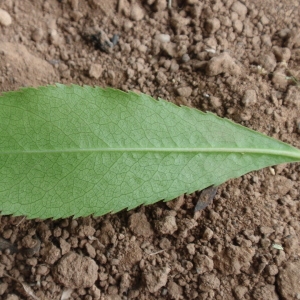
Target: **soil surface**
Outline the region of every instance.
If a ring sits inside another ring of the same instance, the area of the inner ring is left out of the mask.
[[[300,5],[298,0],[172,0],[147,0],[143,1],[107,0],[1,0],[0,5],[0,92],[26,87],[57,83],[106,86],[129,90],[139,91],[180,104],[212,112],[300,148]],[[295,163],[268,168],[228,181],[219,187],[213,199],[206,193],[207,207],[198,203],[200,210],[194,214],[194,208],[201,199],[199,190],[191,195],[183,195],[174,200],[98,218],[93,217],[57,220],[27,220],[21,217],[2,216],[0,220],[0,299],[8,300],[27,299],[86,299],[120,300],[125,299],[300,299],[300,177],[300,165]]]

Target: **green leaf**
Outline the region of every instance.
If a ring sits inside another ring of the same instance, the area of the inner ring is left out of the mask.
[[[163,100],[158,101],[144,94],[126,93],[118,90],[86,87],[57,85],[37,88],[26,88],[16,92],[7,93],[0,97],[0,209],[3,214],[25,215],[29,218],[38,218],[98,215],[119,211],[125,208],[131,209],[142,204],[151,204],[163,199],[170,200],[184,193],[188,193],[214,185],[219,185],[227,180],[264,167],[285,162],[300,161],[300,151],[288,145],[211,114],[184,107],[179,107]]]

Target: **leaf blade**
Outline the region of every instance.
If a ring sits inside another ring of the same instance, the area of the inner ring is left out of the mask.
[[[146,95],[140,95],[109,89],[59,85],[32,89],[26,89],[6,94],[0,98],[0,137],[2,141],[0,148],[0,208],[3,214],[25,215],[30,218],[66,217],[72,215],[76,217],[92,214],[101,215],[112,211],[116,212],[125,208],[133,208],[142,204],[150,204],[163,199],[169,200],[181,194],[221,183],[231,178],[268,166],[284,162],[300,161],[300,151],[288,145],[211,114],[203,113],[197,110],[184,107],[180,108],[171,103],[161,100],[157,101]]]

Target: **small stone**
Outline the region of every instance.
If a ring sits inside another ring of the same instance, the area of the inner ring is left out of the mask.
[[[269,20],[265,15],[263,15],[260,20],[260,22],[264,25],[270,24],[269,23],[270,21]]]
[[[146,273],[144,276],[146,284],[147,287],[151,294],[156,292],[162,287],[166,285],[168,279],[168,275],[171,270],[169,267],[165,267],[161,268],[154,268]]]
[[[263,249],[266,249],[270,247],[271,243],[270,239],[266,238],[264,238],[260,240],[260,243]]]
[[[243,30],[243,23],[239,20],[235,20],[233,23],[233,27],[237,33],[241,33]]]
[[[63,255],[69,252],[71,248],[71,245],[64,239],[60,238],[59,241],[61,252],[62,256]]]
[[[197,253],[193,260],[194,262],[195,267],[198,274],[202,274],[207,272],[211,272],[212,271],[214,267],[214,263],[212,259],[205,255],[204,255]]]
[[[160,242],[159,245],[161,249],[169,249],[171,247],[171,243],[170,240],[164,237],[163,237]]]
[[[93,299],[100,299],[101,295],[101,293],[100,289],[98,289],[96,285],[93,285],[90,290],[91,296],[93,296]]]
[[[116,77],[116,75],[114,71],[112,70],[108,70],[107,75],[109,79],[114,80]]]
[[[274,276],[278,274],[278,267],[274,264],[266,266],[265,270],[266,270],[267,275],[272,276]]]
[[[68,288],[74,288],[72,289],[92,287],[97,279],[98,277],[98,267],[95,261],[88,257],[76,254],[75,252],[70,252],[63,256],[59,261],[55,267],[53,274],[54,278],[64,286]]]
[[[30,266],[36,266],[37,264],[37,258],[33,257],[32,258],[28,258],[26,261],[26,264]]]
[[[275,56],[278,62],[287,62],[289,61],[291,56],[291,52],[289,48],[285,47],[282,47],[274,46],[272,49]]]
[[[170,280],[167,286],[168,290],[168,294],[172,297],[170,298],[176,300],[182,299],[182,295],[183,291],[181,286]]]
[[[276,196],[280,198],[280,197],[284,196],[288,193],[294,188],[294,184],[293,180],[290,179],[285,176],[279,175],[278,175],[271,181],[268,182],[270,183],[268,187],[270,190],[270,194],[276,195]]]
[[[0,24],[4,26],[8,26],[11,25],[12,21],[12,19],[9,13],[6,11],[0,8]]]
[[[178,228],[176,222],[176,218],[173,216],[167,216],[163,218],[164,219],[157,222],[156,223],[156,228],[160,233],[165,234],[173,234]]]
[[[286,74],[281,70],[279,70],[274,72],[272,78],[272,82],[276,88],[280,90],[285,91],[289,83]]]
[[[1,283],[0,284],[0,296],[4,294],[8,287],[8,283],[4,282],[3,282]]]
[[[78,22],[82,17],[83,19],[84,15],[82,12],[78,11],[72,11],[74,12],[70,12],[70,15],[73,21],[74,20],[76,22]]]
[[[275,285],[267,284],[268,285],[264,285],[256,287],[255,287],[252,294],[253,298],[251,299],[257,300],[266,299],[279,300],[278,294],[276,293],[275,289]]]
[[[216,212],[212,210],[209,212],[209,217],[212,222],[215,223],[221,218],[219,214],[219,213]]]
[[[274,229],[270,227],[265,226],[261,226],[260,228],[260,232],[266,237],[270,236],[270,233],[271,235],[274,231]]]
[[[86,250],[88,254],[91,258],[95,258],[96,256],[96,251],[94,247],[89,243],[86,243],[85,246]]]
[[[167,1],[163,0],[156,0],[155,3],[154,7],[156,11],[162,11],[166,9],[167,7]]]
[[[252,117],[252,112],[250,110],[246,110],[240,113],[240,119],[243,121],[249,121]]]
[[[254,36],[252,39],[252,44],[254,48],[255,48],[259,47],[261,40],[259,36]]]
[[[190,61],[190,56],[186,53],[182,56],[181,60],[182,58],[182,62],[186,62]]]
[[[133,78],[135,73],[135,72],[132,68],[128,68],[127,71],[127,75],[129,79]]]
[[[256,91],[254,90],[246,90],[242,100],[242,102],[244,105],[244,106],[248,107],[253,105],[257,102],[257,98]]]
[[[299,260],[297,261],[289,261],[282,266],[276,279],[278,290],[280,294],[283,299],[296,299],[296,295],[299,294],[300,296],[300,284],[299,286],[300,278],[300,262]]]
[[[234,289],[234,293],[237,299],[240,300],[246,299],[244,297],[244,296],[248,291],[247,287],[240,285],[236,286]]]
[[[204,39],[203,42],[206,48],[207,47],[208,49],[212,49],[215,50],[217,48],[218,44],[218,42],[215,37],[211,37]]]
[[[205,28],[208,34],[210,34],[210,35],[216,32],[220,27],[220,23],[219,19],[215,18],[209,18],[211,19],[207,19],[204,25]]]
[[[99,79],[102,74],[103,70],[102,65],[98,64],[92,64],[89,70],[89,76],[92,78]]]
[[[172,72],[177,72],[179,70],[179,66],[176,61],[177,60],[172,60],[170,66],[169,71]]]
[[[199,290],[203,292],[209,292],[209,291],[218,289],[220,286],[220,281],[216,275],[212,274],[205,274],[201,276],[200,277],[200,282],[201,282],[199,286]]]
[[[100,229],[101,235],[100,233],[98,237],[100,242],[101,243],[106,246],[108,246],[111,242],[112,244],[112,239],[113,239],[115,235],[115,231],[114,227],[113,227],[111,222],[107,221],[104,221]]]
[[[285,105],[289,107],[295,107],[298,109],[300,109],[300,98],[299,87],[295,86],[289,86],[288,90],[284,99],[284,105]]]
[[[130,13],[130,18],[134,21],[139,21],[143,19],[145,14],[144,11],[138,3],[134,3],[132,6]]]
[[[138,46],[138,50],[143,53],[146,53],[148,49],[149,48],[145,45],[141,44],[142,45]]]
[[[96,230],[95,229],[93,226],[87,225],[80,225],[78,229],[78,233],[79,237],[83,238],[85,237],[89,237],[94,235]]]
[[[131,21],[127,20],[124,22],[123,28],[125,32],[127,32],[131,29],[133,28],[133,23]]]
[[[247,23],[246,21],[244,22],[243,33],[244,33],[246,37],[253,37],[253,25],[252,23],[248,21]]]
[[[143,256],[143,252],[138,243],[131,241],[128,247],[123,255],[122,259],[120,261],[119,266],[119,270],[126,271],[124,270],[128,271],[132,269],[133,265],[141,261]]]
[[[36,272],[36,274],[41,275],[47,275],[50,271],[48,267],[46,266],[48,265],[38,265]]]
[[[128,272],[124,272],[126,273],[122,274],[120,284],[120,294],[127,293],[131,286],[131,280],[130,276]]]
[[[156,36],[155,34],[155,39],[162,43],[166,43],[170,42],[170,35],[168,34],[157,34]]]
[[[38,28],[36,29],[32,32],[31,37],[33,41],[38,42],[42,40],[44,35],[44,33],[42,29],[43,28]]]
[[[259,60],[261,65],[265,70],[269,72],[273,72],[276,66],[276,61],[273,55],[272,56],[268,55],[262,55]]]
[[[20,298],[15,294],[9,294],[6,298],[5,300],[19,300]]]
[[[131,215],[129,219],[129,227],[134,234],[138,236],[149,237],[152,235],[153,235],[153,231],[149,222],[147,219],[146,215],[143,213],[135,213]]]
[[[247,270],[250,266],[253,257],[256,251],[252,248],[236,246],[232,245],[227,247],[219,253],[214,258],[214,267],[220,271],[224,275],[236,275],[240,274],[242,270]]]
[[[193,91],[191,87],[181,87],[177,89],[177,92],[179,96],[185,97],[189,97],[192,93],[192,91]]]
[[[209,241],[213,236],[214,232],[208,227],[207,226],[203,233],[202,238],[203,239],[207,241]]]
[[[286,253],[290,256],[297,255],[297,253],[299,250],[299,241],[296,235],[291,235],[285,239],[284,245],[284,249]]]
[[[244,20],[246,16],[247,12],[247,7],[239,1],[235,1],[231,7],[231,9],[234,13],[235,12],[239,15],[241,20]]]
[[[220,98],[212,96],[208,99],[210,99],[210,102],[214,108],[218,108],[222,106],[222,102],[221,102]]]
[[[191,20],[188,18],[184,17],[179,14],[174,12],[173,14],[172,12],[172,18],[170,20],[170,24],[173,29],[174,27],[175,32],[178,34],[180,33],[187,28],[190,23]]]
[[[63,37],[61,37],[58,33],[56,29],[52,29],[50,33],[50,40],[52,44],[56,46],[61,46],[59,45],[63,44]]]
[[[241,68],[235,61],[227,52],[224,52],[218,56],[212,58],[207,64],[206,68],[206,72],[208,76],[214,76],[218,75],[222,73],[228,73],[231,75],[239,75],[241,72]]]
[[[79,0],[71,0],[69,1],[71,6],[73,10],[78,10]]]
[[[156,76],[156,80],[159,85],[163,85],[167,83],[168,80],[167,77],[163,72],[159,71]]]
[[[261,38],[261,40],[262,44],[263,44],[270,47],[272,46],[272,41],[270,35],[264,34],[266,35],[262,35]]]
[[[171,57],[176,57],[177,55],[177,50],[176,50],[177,48],[175,43],[169,42],[167,43],[162,43],[161,46],[161,50],[167,55]]]
[[[60,250],[54,244],[50,242],[49,241],[46,245],[40,252],[46,264],[53,265],[61,256]]]
[[[227,27],[231,27],[232,26],[232,22],[228,16],[219,16],[219,17],[221,24]]]
[[[194,255],[196,251],[195,246],[195,244],[193,243],[191,243],[187,245],[187,249],[190,255]]]
[[[180,209],[183,204],[185,203],[185,199],[183,195],[182,195],[177,198],[171,201],[166,202],[166,205],[171,209],[176,211]]]

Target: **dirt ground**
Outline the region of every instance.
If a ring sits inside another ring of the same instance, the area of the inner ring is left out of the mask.
[[[298,0],[175,0],[171,1],[161,0],[130,1],[124,0],[0,0],[0,92],[31,86],[58,83],[106,86],[142,92],[180,104],[212,112],[300,148],[300,5]],[[8,300],[27,299],[86,299],[120,300],[134,299],[300,299],[300,177],[300,163],[281,165],[264,169],[227,182],[219,187],[212,204],[194,215],[194,208],[201,194],[183,195],[172,201],[96,218],[92,217],[60,220],[27,220],[21,217],[1,216],[0,224],[0,299]]]

